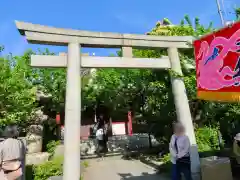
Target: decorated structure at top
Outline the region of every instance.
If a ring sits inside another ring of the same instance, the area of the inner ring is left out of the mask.
[[[195,52],[197,79],[197,95],[199,99],[218,101],[225,101],[232,102],[240,100],[240,21],[228,27],[224,28],[209,35],[205,36],[198,40],[194,41]]]

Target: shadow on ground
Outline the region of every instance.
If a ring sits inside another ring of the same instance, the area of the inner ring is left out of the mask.
[[[160,176],[157,174],[150,174],[146,172],[143,172],[142,175],[138,176],[134,176],[130,173],[118,173],[118,174],[121,178],[121,180],[147,180],[145,179],[150,180],[165,180],[168,178],[164,178]]]
[[[81,155],[81,159],[83,160],[94,159],[98,159],[99,157],[95,154],[91,155]],[[115,152],[113,153],[109,153],[104,156],[105,157],[112,157],[121,155],[121,152]]]

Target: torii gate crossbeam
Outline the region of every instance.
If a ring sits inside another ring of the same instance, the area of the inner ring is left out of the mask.
[[[61,45],[68,46],[68,51],[67,56],[43,56],[35,55],[31,57],[31,65],[37,67],[67,67],[67,78],[65,115],[64,168],[63,180],[79,180],[80,176],[80,132],[81,110],[81,79],[80,77],[81,67],[106,67],[129,68],[150,68],[171,69],[178,74],[182,74],[178,52],[178,48],[190,48],[188,43],[193,41],[193,37],[185,36],[155,36],[128,34],[124,34],[100,32],[95,32],[57,28],[16,21],[16,25],[20,33],[25,36],[29,43],[38,44]],[[199,157],[197,150],[196,142],[192,120],[184,83],[182,78],[172,76],[171,79],[175,105],[178,119],[185,127],[191,143],[191,158],[192,172],[197,174],[200,168]],[[118,48],[122,48],[123,57],[85,57],[80,55],[80,47],[98,47],[103,48],[107,47]],[[156,58],[133,58],[132,49],[133,48],[168,48],[168,57]]]

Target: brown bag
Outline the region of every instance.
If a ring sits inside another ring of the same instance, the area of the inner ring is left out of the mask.
[[[23,168],[19,168],[18,170],[10,172],[5,175],[7,179],[8,180],[16,180],[21,177],[22,177],[23,174],[22,169]]]
[[[5,171],[15,171],[19,169],[21,165],[21,161],[15,160],[17,161],[11,161],[3,162],[2,165],[2,169]]]
[[[13,161],[3,162],[2,164],[2,168],[8,180],[15,180],[22,176],[23,174],[21,166],[21,161],[15,160],[17,161]]]

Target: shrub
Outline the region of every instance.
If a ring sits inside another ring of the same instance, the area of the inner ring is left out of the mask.
[[[62,167],[63,161],[63,157],[57,157],[52,160],[40,165],[34,166],[34,170],[33,168],[34,174],[34,180],[47,180],[49,177],[54,176],[61,176],[63,173],[63,165]]]
[[[161,161],[164,163],[159,167],[158,171],[159,169],[159,173],[165,173],[170,174],[171,170],[171,164],[172,164],[170,160],[172,160],[170,158],[170,154],[168,153],[169,154],[165,154],[161,159]]]
[[[220,146],[219,145],[218,134],[219,130],[218,128],[208,127],[207,126],[200,128],[196,129],[195,133],[196,135],[196,139],[198,147],[199,152],[214,151],[219,150]]]
[[[61,142],[59,141],[51,141],[47,144],[46,149],[47,147],[47,152],[50,153],[50,157],[52,157],[54,153],[57,146],[61,144]]]
[[[59,156],[61,157],[57,157],[43,164],[34,166],[33,169],[33,178],[29,173],[27,180],[46,180],[50,177],[55,176],[62,176],[63,174],[63,157]],[[81,161],[83,168],[87,168],[89,165],[87,161]],[[83,180],[83,176],[81,176],[80,180]]]
[[[89,167],[89,163],[87,161],[83,161],[82,164],[84,168],[85,168]]]
[[[166,154],[162,157],[161,161],[164,163],[168,163],[169,162],[171,157],[170,158],[170,153],[167,154]]]

